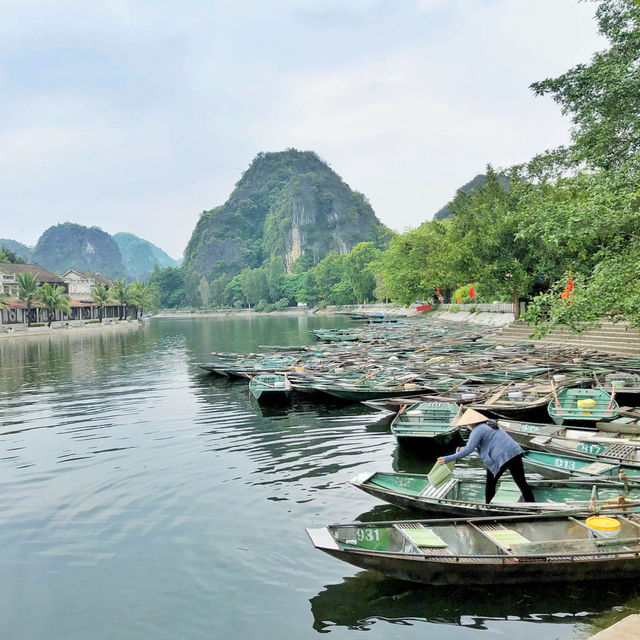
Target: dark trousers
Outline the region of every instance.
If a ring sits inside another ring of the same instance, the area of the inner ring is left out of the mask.
[[[522,460],[522,453],[511,459],[501,466],[496,475],[487,469],[486,472],[486,479],[485,500],[487,504],[491,502],[496,492],[497,481],[501,477],[505,470],[509,470],[516,484],[520,490],[525,502],[536,502],[531,489],[527,483],[525,476]]]

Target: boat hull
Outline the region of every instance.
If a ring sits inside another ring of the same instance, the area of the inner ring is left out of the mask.
[[[408,451],[421,454],[432,453],[450,453],[454,451],[457,446],[460,446],[465,443],[458,428],[451,431],[434,435],[395,435],[396,439],[399,445]]]
[[[341,550],[321,548],[324,552],[338,559],[363,569],[376,570],[391,578],[436,586],[489,585],[582,582],[598,580],[609,580],[632,579],[640,576],[640,556],[636,555],[625,560],[587,557],[581,560],[574,560],[546,562],[521,561],[507,556],[499,560],[481,562],[465,560],[464,557],[430,558],[409,559],[395,555],[376,555],[359,550]]]

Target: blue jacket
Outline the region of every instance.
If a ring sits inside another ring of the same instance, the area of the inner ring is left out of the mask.
[[[495,476],[503,465],[514,457],[523,453],[522,449],[502,428],[494,429],[485,423],[480,423],[473,428],[466,446],[456,453],[443,457],[446,463],[464,458],[476,450],[488,470]]]

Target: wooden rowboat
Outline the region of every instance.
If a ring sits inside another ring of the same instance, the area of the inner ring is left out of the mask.
[[[621,462],[640,465],[640,440],[624,437],[617,433],[604,434],[598,431],[543,424],[502,420],[498,420],[498,425],[524,448],[539,451],[577,456],[606,461]]]
[[[525,470],[529,472],[535,472],[547,478],[572,478],[579,476],[620,479],[623,481],[640,482],[640,465],[596,460],[588,458],[536,451],[525,451],[522,458]]]
[[[434,585],[496,585],[501,584],[571,582],[633,578],[640,576],[640,513],[615,517],[620,527],[615,539],[587,525],[585,519],[573,516],[523,516],[500,518],[382,522],[337,524],[307,531],[314,546],[328,554],[361,568],[377,570],[393,578]]]
[[[409,406],[404,410],[400,410],[391,424],[391,431],[399,444],[412,450],[427,451],[452,451],[463,442],[459,427],[455,426],[453,422],[459,413],[459,406],[452,402],[419,402]]]
[[[249,384],[249,389],[252,396],[262,405],[285,404],[289,402],[292,386],[286,375],[274,374],[261,374],[251,378]]]
[[[595,426],[595,422],[612,420],[618,416],[618,404],[613,397],[601,390],[597,389],[565,388],[556,394],[554,399],[548,403],[548,412],[553,421],[557,424],[585,424]],[[592,402],[593,406],[580,406],[585,405]]]
[[[376,472],[360,474],[350,481],[356,487],[383,501],[405,508],[419,510],[432,516],[463,517],[479,517],[483,515],[498,515],[537,514],[570,510],[581,513],[590,514],[594,512],[618,509],[625,504],[636,511],[640,506],[640,485],[630,488],[623,483],[604,479],[545,480],[528,480],[536,499],[533,503],[520,502],[522,494],[512,480],[500,480],[496,494],[490,505],[484,502],[485,481],[481,480],[450,475],[441,482],[434,483],[428,475]]]
[[[627,435],[633,435],[640,436],[640,419],[636,418],[621,417],[608,422],[597,422],[596,427],[599,431],[609,433],[615,433]]]

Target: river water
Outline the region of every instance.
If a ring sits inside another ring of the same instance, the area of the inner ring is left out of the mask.
[[[427,588],[392,580],[354,568],[313,549],[303,528],[356,519],[397,519],[407,515],[347,485],[350,478],[365,470],[419,471],[432,465],[401,455],[380,416],[359,404],[340,407],[297,402],[287,409],[262,410],[250,399],[247,384],[209,377],[195,365],[214,351],[256,351],[261,344],[307,344],[312,328],[349,325],[347,318],[282,316],[252,318],[154,319],[148,328],[0,340],[0,561],[4,575],[0,585],[0,637],[27,640],[259,638],[282,640],[312,638],[323,632],[338,638],[541,638],[587,638],[590,623],[634,608],[640,588],[629,584],[571,585],[465,589]]]

